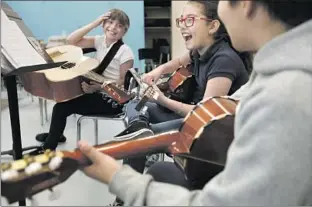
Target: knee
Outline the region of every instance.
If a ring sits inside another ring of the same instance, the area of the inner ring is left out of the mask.
[[[132,99],[134,100],[131,100],[127,103],[126,108],[127,110],[131,110],[134,109],[139,102],[140,101],[136,99]]]
[[[53,109],[52,113],[54,114],[66,116],[66,117],[72,114],[72,110],[69,109],[71,108],[66,105],[68,104],[62,103],[56,103],[53,108]]]
[[[155,178],[154,179],[158,180],[157,178],[161,176],[162,174],[168,170],[168,166],[172,164],[173,163],[165,162],[157,162],[150,167],[148,169],[146,173],[147,174],[151,175]]]

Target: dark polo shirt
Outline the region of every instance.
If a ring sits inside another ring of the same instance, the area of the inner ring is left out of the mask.
[[[206,88],[207,81],[213,78],[218,77],[224,77],[228,78],[233,81],[230,89],[228,95],[232,94],[248,81],[249,76],[242,59],[240,57],[230,46],[229,43],[222,39],[215,42],[204,54],[200,56],[197,51],[190,52],[192,68],[194,77],[196,81],[196,89],[193,96],[192,100],[195,104],[202,100],[205,92]]]

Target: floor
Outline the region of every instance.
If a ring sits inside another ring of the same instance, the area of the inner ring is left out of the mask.
[[[99,183],[85,176],[79,171],[78,171],[65,182],[55,187],[55,193],[51,199],[51,194],[49,191],[45,191],[34,196],[37,205],[44,206],[105,206],[109,204],[114,200],[114,196],[108,192],[107,186]],[[35,135],[42,132],[47,132],[50,124],[50,118],[42,127],[40,120],[39,102],[37,97],[32,97],[23,90],[19,90],[19,106],[22,141],[23,147],[41,144],[35,140]],[[10,120],[8,106],[1,110],[1,149],[2,151],[11,149],[12,143]],[[108,141],[115,135],[124,129],[122,122],[104,121],[99,121],[99,139],[100,143]],[[79,116],[71,115],[67,120],[67,126],[64,133],[67,138],[67,142],[58,146],[58,150],[73,150],[76,146],[76,122]],[[92,143],[94,138],[93,122],[90,120],[84,120],[82,127],[82,138]],[[55,103],[48,101],[48,118],[51,117],[52,108]],[[8,161],[12,159],[10,156],[2,156],[1,158],[2,162]],[[1,206],[6,205],[7,204],[5,199],[1,197]],[[6,92],[2,91],[1,97],[4,101],[6,98]],[[27,205],[34,205],[28,199],[27,201]],[[12,205],[18,205],[17,203]]]

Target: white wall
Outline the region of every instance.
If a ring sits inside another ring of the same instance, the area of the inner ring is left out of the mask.
[[[186,53],[187,51],[187,49],[185,47],[185,43],[183,39],[179,29],[176,26],[175,20],[181,15],[183,8],[187,1],[172,1],[171,21],[172,29],[171,28],[172,49],[171,47],[172,58],[174,58],[181,55]]]

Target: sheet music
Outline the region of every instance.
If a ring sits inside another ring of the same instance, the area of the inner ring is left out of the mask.
[[[11,61],[9,61],[3,53],[2,49],[1,52],[1,62],[0,60],[1,66],[1,72],[2,74],[6,74],[14,70],[15,69],[14,67],[11,63]]]
[[[1,46],[2,46],[1,50],[6,57],[16,69],[23,66],[35,65],[40,64],[45,64],[46,62],[30,44],[24,34],[20,29],[16,23],[16,22],[10,20],[6,15],[1,8]]]

